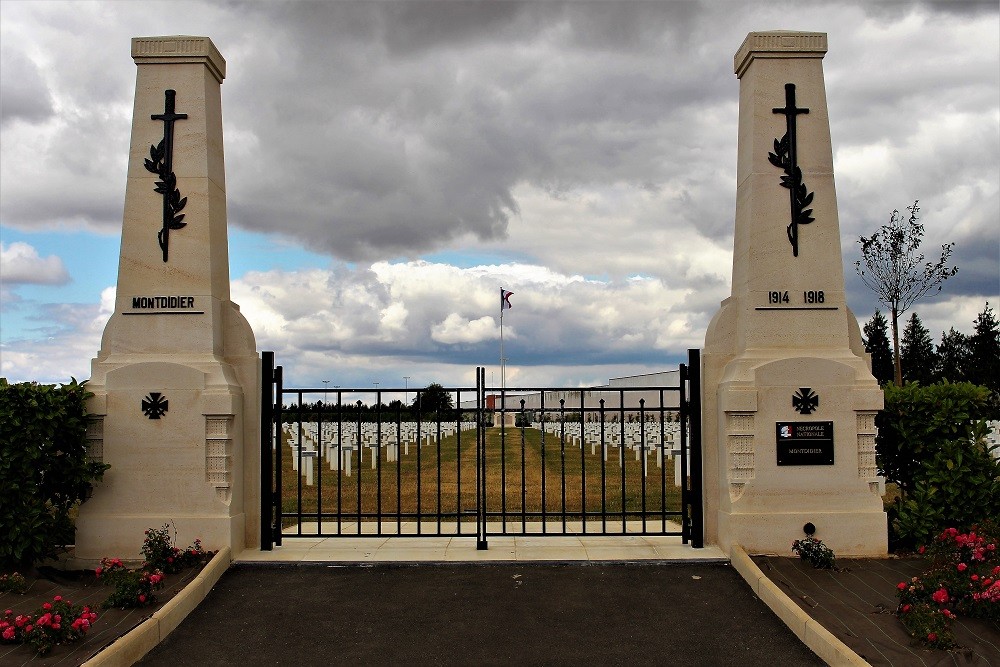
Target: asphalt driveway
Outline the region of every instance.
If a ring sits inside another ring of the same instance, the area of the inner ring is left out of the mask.
[[[754,594],[735,569],[724,563],[600,562],[561,564],[511,562],[480,564],[360,564],[236,565],[226,572],[209,595],[178,628],[139,663],[145,665],[511,665],[824,665]]]

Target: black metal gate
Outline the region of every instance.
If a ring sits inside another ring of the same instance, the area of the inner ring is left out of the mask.
[[[531,387],[498,389],[487,387],[484,368],[476,368],[476,386],[411,388],[285,388],[272,351],[262,354],[261,547],[264,551],[295,537],[378,536],[475,536],[478,548],[487,549],[488,535],[675,535],[696,548],[703,545],[699,350],[689,350],[688,364],[682,364],[670,386],[611,386],[584,388]]]

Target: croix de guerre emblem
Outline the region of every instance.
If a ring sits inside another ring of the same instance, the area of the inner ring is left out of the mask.
[[[814,393],[810,388],[801,388],[792,396],[792,402],[793,408],[801,414],[806,415],[810,414],[818,408],[819,398],[818,394]]]
[[[162,415],[168,411],[168,402],[160,392],[149,392],[148,396],[142,400],[141,404],[142,412],[150,419],[160,419]]]

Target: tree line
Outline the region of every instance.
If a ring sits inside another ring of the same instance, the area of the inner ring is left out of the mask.
[[[907,320],[902,332],[899,357],[903,383],[918,382],[924,386],[944,379],[952,383],[967,382],[987,387],[996,395],[1000,392],[1000,325],[988,301],[973,323],[973,334],[965,334],[952,327],[946,332],[942,332],[937,345],[917,313],[913,312]],[[863,327],[863,337],[866,351],[871,355],[873,374],[881,385],[894,380],[893,352],[889,338],[887,320],[878,309],[873,316]]]

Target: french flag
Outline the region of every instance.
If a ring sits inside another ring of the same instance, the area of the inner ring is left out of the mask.
[[[504,290],[502,287],[500,290],[501,300],[500,298],[501,311],[512,308],[509,298],[513,295],[513,292]]]

